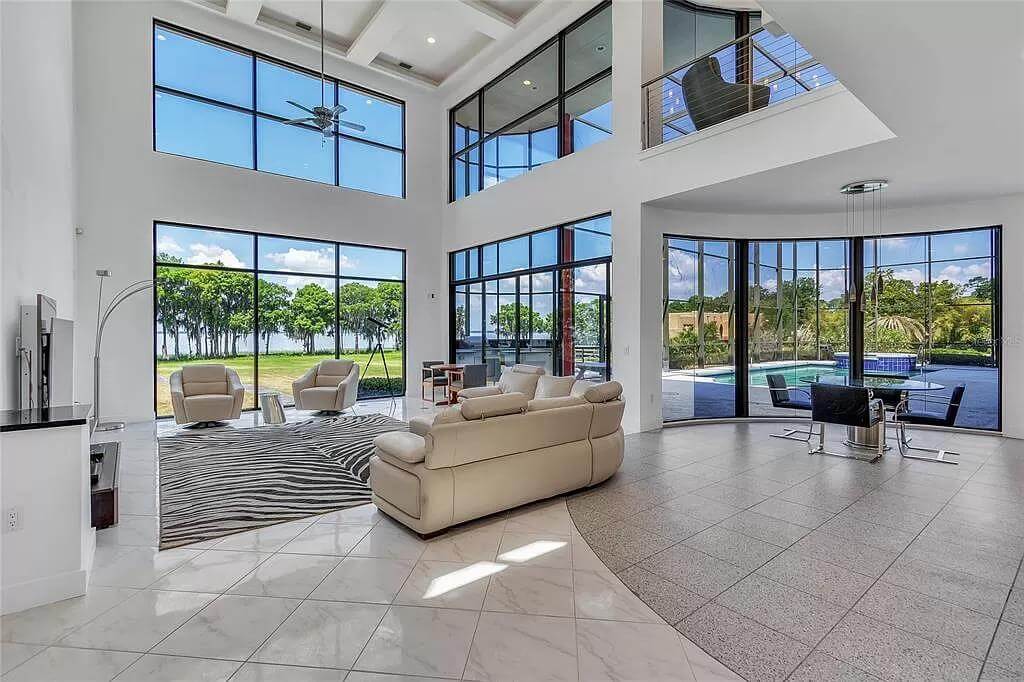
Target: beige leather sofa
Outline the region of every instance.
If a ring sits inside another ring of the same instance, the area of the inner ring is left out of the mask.
[[[540,376],[545,374],[545,368],[524,364],[517,364],[510,367],[504,367],[497,383],[493,385],[464,389],[459,392],[459,401],[480,397],[499,395],[515,392],[522,393],[529,399],[533,399]]]
[[[391,432],[375,438],[375,453],[370,462],[371,499],[381,511],[424,536],[493,513],[602,482],[614,474],[622,463],[624,444],[621,422],[624,409],[620,385],[614,381],[601,384],[578,383],[576,395],[528,400],[524,394],[516,393],[471,398],[438,414],[431,420],[413,427],[422,432]]]
[[[181,424],[199,423],[204,424],[240,418],[245,391],[237,373],[221,364],[186,365],[182,369],[172,373],[169,381],[172,405],[176,423]]]
[[[330,359],[321,361],[292,384],[294,402],[297,409],[339,412],[356,404],[360,369],[358,365],[348,359]]]

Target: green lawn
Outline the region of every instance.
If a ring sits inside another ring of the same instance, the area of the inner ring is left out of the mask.
[[[157,415],[167,415],[172,413],[169,389],[169,378],[171,374],[185,365],[211,363],[223,364],[236,371],[248,391],[244,405],[249,408],[253,403],[252,391],[254,384],[254,358],[250,355],[228,358],[214,358],[207,360],[158,360],[156,369],[157,393]],[[300,355],[296,354],[272,354],[259,356],[260,390],[276,390],[286,394],[286,403],[291,403],[291,383],[320,360],[333,358],[333,354]],[[373,363],[366,369],[369,353],[348,353],[341,356],[358,362],[362,377],[384,377],[384,367],[379,354],[375,355]],[[387,368],[392,378],[402,376],[402,351],[386,351]]]

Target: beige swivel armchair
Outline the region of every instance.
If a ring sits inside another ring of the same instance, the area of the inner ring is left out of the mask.
[[[330,412],[340,412],[354,405],[357,399],[360,368],[351,359],[331,359],[321,361],[292,384],[293,395],[296,409]]]
[[[173,372],[170,378],[170,390],[175,421],[179,424],[195,424],[199,426],[213,425],[221,421],[240,418],[245,389],[238,375],[235,371],[220,364],[186,365],[181,370]]]

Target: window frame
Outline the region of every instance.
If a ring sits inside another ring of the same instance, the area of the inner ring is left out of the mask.
[[[402,349],[402,396],[408,390],[407,324],[408,320],[408,254],[407,249],[278,233],[203,225],[170,220],[152,220],[152,280],[156,283],[159,268],[164,267],[250,274],[253,278],[253,319],[252,334],[254,339],[252,404],[242,409],[248,411],[259,409],[260,382],[259,377],[259,283],[261,276],[298,276],[333,280],[335,309],[334,322],[334,359],[341,358],[341,336],[338,329],[341,304],[339,291],[343,281],[390,282],[402,284],[402,331],[400,345]],[[161,226],[240,235],[252,238],[252,266],[243,268],[205,264],[168,263],[159,261],[158,236]],[[314,243],[332,247],[334,251],[334,273],[322,273],[261,268],[259,260],[260,238],[292,240]],[[340,249],[344,247],[354,247],[401,253],[402,261],[400,279],[385,277],[368,277],[341,273]],[[152,288],[153,324],[153,407],[157,419],[173,418],[171,414],[158,414],[158,386],[155,380],[159,353],[158,336],[158,286]]]
[[[611,0],[604,0],[553,36],[479,88],[448,109],[448,195],[450,204],[462,197],[456,197],[456,159],[465,154],[466,178],[465,187],[470,187],[469,170],[473,164],[469,162],[469,154],[474,150],[478,150],[480,161],[477,170],[477,192],[485,190],[485,162],[484,145],[510,130],[552,107],[557,105],[557,133],[556,156],[553,161],[572,154],[571,141],[567,142],[566,131],[572,128],[565,124],[565,101],[571,96],[612,75],[611,65],[582,80],[569,89],[565,89],[565,36],[613,5]],[[557,44],[557,94],[488,134],[485,134],[485,92],[490,88],[551,47]],[[470,102],[476,97],[478,134],[475,142],[456,149],[455,112]],[[527,167],[515,166],[527,172],[537,166],[531,165]],[[531,142],[533,133],[527,133]],[[466,196],[476,192],[468,192]]]
[[[150,29],[152,92],[152,151],[159,153],[256,171],[324,185],[329,183],[259,169],[258,123],[260,119],[282,123],[289,119],[259,110],[257,85],[257,63],[261,61],[320,80],[320,73],[299,65],[165,21],[154,18]],[[157,115],[155,101],[159,92],[252,116],[252,167],[240,166],[163,151],[157,148]],[[157,84],[157,52],[155,34],[158,28],[246,56],[249,60],[252,94],[251,108]],[[406,103],[399,98],[325,74],[325,81],[334,89],[333,101],[337,103],[339,88],[345,88],[399,106],[401,110],[401,148],[345,133],[339,126],[332,137],[334,174],[333,186],[404,200],[407,196],[407,161],[406,157],[407,137]],[[345,187],[340,184],[341,171],[339,157],[340,142],[342,138],[401,154],[402,164],[401,192],[398,196]],[[319,129],[306,123],[296,127],[320,133]]]

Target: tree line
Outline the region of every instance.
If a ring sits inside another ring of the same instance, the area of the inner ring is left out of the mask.
[[[315,341],[318,336],[334,337],[336,330],[354,337],[354,352],[360,352],[360,341],[365,340],[364,348],[369,349],[375,339],[377,326],[370,321],[371,317],[384,322],[383,335],[398,347],[402,342],[403,283],[382,281],[373,286],[357,282],[347,282],[338,288],[338,308],[336,316],[334,291],[316,282],[307,283],[293,291],[283,284],[262,278],[254,278],[254,274],[226,270],[200,269],[160,266],[156,274],[157,321],[160,326],[160,354],[163,358],[204,357],[225,357],[239,354],[239,341],[254,333],[256,320],[254,300],[258,289],[259,344],[263,353],[271,353],[271,339],[277,333],[301,344],[304,353],[316,353]],[[161,253],[160,260],[165,263],[183,263],[180,259]]]

